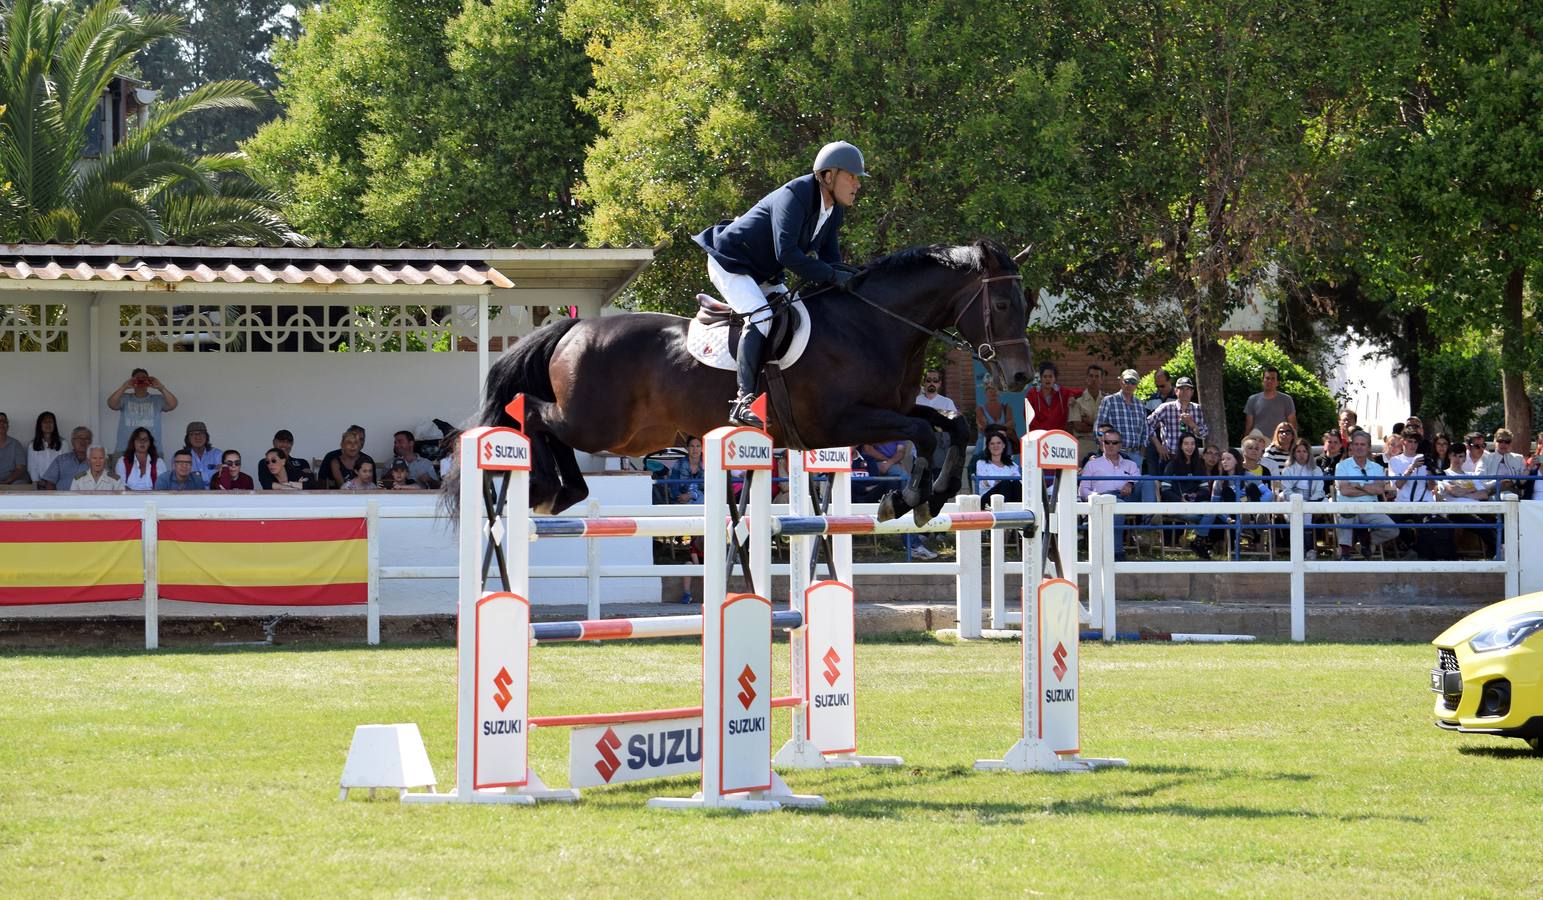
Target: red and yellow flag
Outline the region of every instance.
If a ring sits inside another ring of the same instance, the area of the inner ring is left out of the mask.
[[[133,600],[143,597],[144,570],[140,520],[82,520],[18,521],[0,522],[0,605],[17,605]]]
[[[159,522],[158,569],[160,598],[209,603],[290,606],[316,606],[362,604],[367,603],[367,521],[363,518],[248,520],[227,521],[166,519]]]

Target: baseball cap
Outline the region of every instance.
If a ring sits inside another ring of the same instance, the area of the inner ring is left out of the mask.
[[[1122,381],[1129,383],[1138,383],[1140,379],[1139,373],[1135,370],[1129,368],[1122,371],[1121,376]]]
[[[1188,377],[1179,377],[1175,383],[1175,389],[1182,387],[1188,387],[1193,389],[1195,386],[1193,380]]]
[[[187,427],[186,433],[190,434],[195,433],[199,433],[208,434],[208,430],[206,424],[202,421],[191,421]]]

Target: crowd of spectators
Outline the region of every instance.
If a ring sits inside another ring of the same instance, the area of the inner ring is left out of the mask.
[[[420,455],[414,433],[405,430],[394,433],[392,462],[382,469],[363,449],[366,433],[362,426],[350,425],[340,437],[339,447],[326,454],[315,467],[305,457],[294,454],[294,435],[287,429],[279,429],[254,468],[246,466],[241,451],[214,446],[207,423],[194,420],[187,425],[180,447],[167,455],[162,436],[162,414],[179,406],[173,392],[143,369],[138,369],[106,399],[109,408],[119,413],[115,446],[98,444],[90,428],[77,425],[64,441],[56,415],[46,411],[38,415],[30,443],[25,444],[10,435],[10,420],[0,412],[0,485],[33,484],[38,490],[119,492],[136,491],[371,490],[375,489],[418,490],[439,488],[450,458],[434,462]]]

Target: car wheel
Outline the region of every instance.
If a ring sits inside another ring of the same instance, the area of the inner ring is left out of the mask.
[[[1528,744],[1536,755],[1543,756],[1543,737],[1532,737],[1526,739]]]

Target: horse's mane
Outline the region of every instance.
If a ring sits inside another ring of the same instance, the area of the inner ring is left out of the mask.
[[[986,271],[990,262],[997,271],[1017,272],[1017,265],[1002,245],[991,239],[980,239],[970,244],[960,245],[935,244],[913,247],[869,261],[864,268],[871,273],[899,271],[922,265],[940,265],[957,270],[976,272]]]

